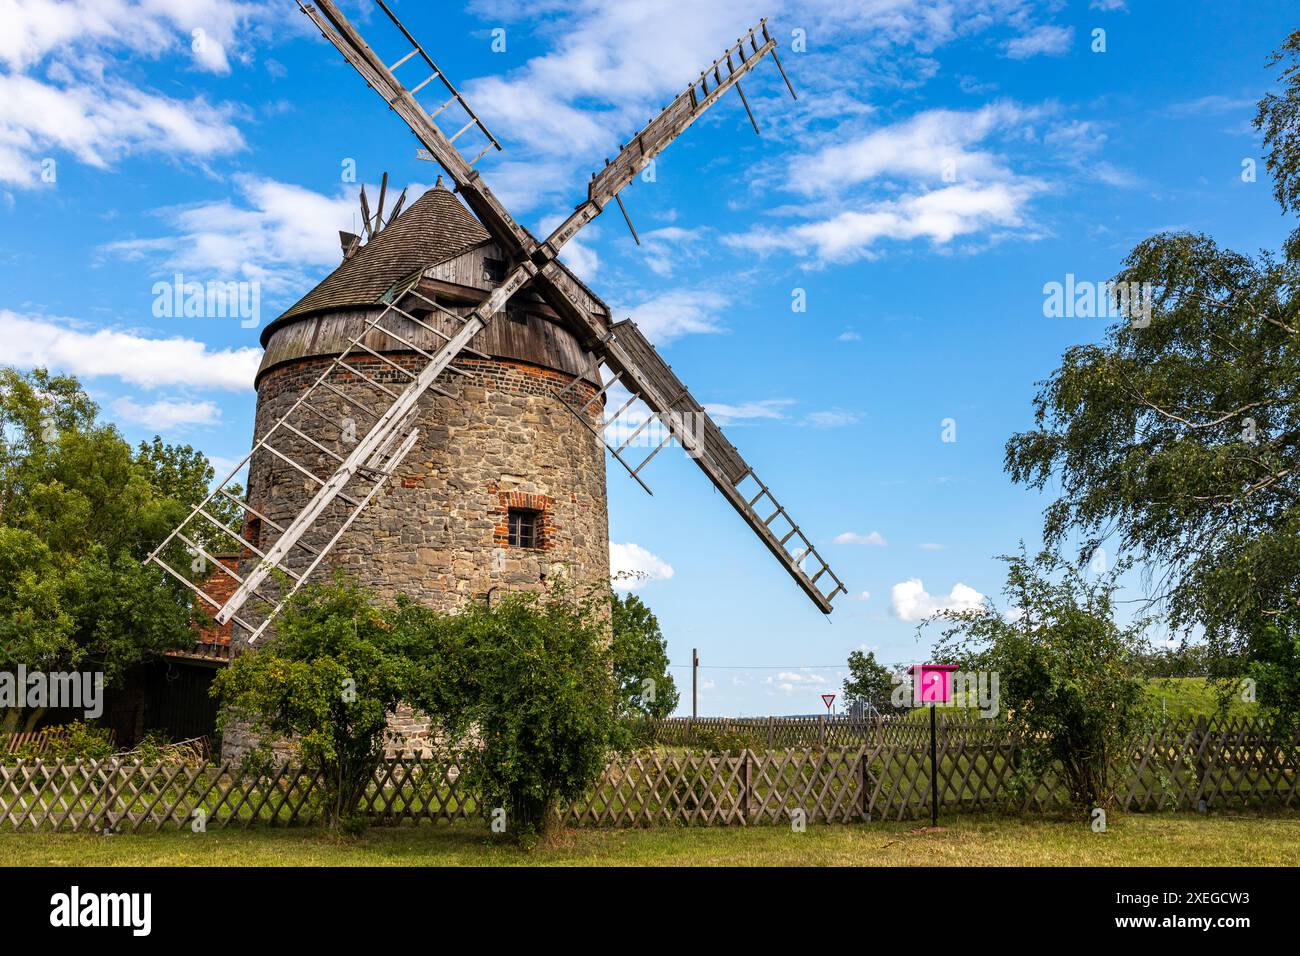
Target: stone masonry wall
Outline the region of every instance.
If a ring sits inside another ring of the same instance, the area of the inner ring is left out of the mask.
[[[566,374],[511,360],[457,359],[462,374],[444,374],[437,382],[451,397],[427,392],[418,403],[419,440],[392,478],[329,553],[313,580],[341,567],[388,599],[402,593],[435,608],[451,612],[470,600],[483,600],[490,590],[538,589],[560,576],[579,584],[609,579],[608,524],[603,445],[553,394],[571,380]],[[285,526],[304,507],[318,486],[264,449],[252,457],[249,479],[249,504],[271,520]],[[270,369],[259,379],[256,436],[259,440],[326,368],[329,360],[313,357]],[[340,456],[369,429],[373,420],[322,389],[314,404],[341,428],[300,411],[291,422]],[[541,512],[541,541],[535,550],[508,546],[505,531],[506,510],[521,506]],[[283,428],[272,440],[272,445],[324,478],[332,472],[337,462]],[[353,360],[348,363],[398,393],[409,379],[377,359]],[[391,401],[360,380],[347,376],[329,380],[350,397],[370,408]],[[394,749],[422,749],[428,730],[408,713],[392,723],[401,739]],[[349,506],[336,502],[330,513],[337,517],[307,535],[307,543],[321,548]],[[248,740],[234,727],[226,733],[222,755],[233,759],[245,750]],[[274,540],[275,532],[254,519],[245,533],[262,551]],[[296,548],[287,564],[304,569],[313,556]],[[346,492],[359,499],[369,485],[353,480]],[[249,601],[244,618],[258,621],[257,601]],[[603,400],[588,410],[593,422],[600,422]],[[413,369],[415,356],[386,356]],[[583,382],[582,401],[596,390]],[[247,640],[236,628],[236,649]]]

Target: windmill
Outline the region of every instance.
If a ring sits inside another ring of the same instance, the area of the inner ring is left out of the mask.
[[[262,332],[266,354],[258,379],[259,405],[253,448],[149,557],[194,593],[222,625],[231,621],[253,644],[289,597],[332,555],[330,565],[365,565],[367,554],[340,546],[354,525],[386,559],[380,583],[394,586],[442,561],[451,569],[429,588],[463,588],[476,571],[454,571],[490,554],[492,587],[519,582],[542,566],[510,555],[541,556],[551,544],[608,574],[603,449],[647,489],[641,472],[666,444],[675,439],[816,606],[826,614],[845,587],[798,525],[631,320],[612,321],[608,308],[556,258],[562,247],[607,206],[652,160],[734,86],[754,122],[739,81],[769,54],[793,95],[764,20],[749,30],[592,176],[584,201],[541,242],[509,214],[474,165],[501,144],[383,0],[375,0],[402,39],[404,53],[390,63],[380,58],[331,0],[300,8],[418,138],[426,155],[442,167],[473,216],[442,187],[383,219],[384,183],[375,217],[362,195],[366,241],[343,233],[344,263],[316,289]],[[517,412],[530,419],[530,458],[581,487],[548,490],[510,475],[495,479],[509,463],[493,431],[518,437]],[[462,383],[524,398],[497,408],[515,419],[486,419]],[[635,441],[654,422],[665,437],[641,460],[633,462]],[[620,442],[611,438],[639,399],[650,414]],[[460,498],[482,497],[484,483],[502,507],[465,514]],[[211,567],[222,587],[209,587],[173,567],[187,556],[195,572]],[[216,559],[213,535],[243,554],[236,570]],[[611,417],[604,414],[605,399],[616,384],[632,396]],[[429,484],[438,488],[401,512],[389,504]],[[432,83],[446,98],[430,112],[415,98]],[[247,463],[248,495],[239,496],[229,484]],[[395,76],[403,67],[423,73],[409,89]],[[243,528],[221,515],[241,509]],[[527,314],[517,330],[510,321],[522,308]]]

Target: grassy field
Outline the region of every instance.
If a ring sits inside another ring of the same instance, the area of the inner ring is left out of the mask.
[[[1201,716],[1211,717],[1219,715],[1219,687],[1210,683],[1206,678],[1192,677],[1188,678],[1153,678],[1147,682],[1146,697],[1156,714],[1162,714],[1172,719]],[[1230,698],[1226,716],[1254,718],[1259,716],[1258,704],[1243,702],[1238,695]]]
[[[64,865],[324,866],[347,865],[487,866],[560,865],[718,866],[723,865],[901,866],[919,864],[980,866],[1041,865],[1250,865],[1300,865],[1300,814],[1277,815],[1111,814],[1107,833],[1093,833],[1085,823],[967,816],[949,818],[940,832],[922,832],[914,822],[810,826],[803,834],[781,827],[568,831],[557,846],[525,851],[495,841],[479,822],[436,827],[373,829],[357,840],[338,840],[312,830],[267,829],[104,836],[67,833],[0,833],[0,864],[15,866]]]

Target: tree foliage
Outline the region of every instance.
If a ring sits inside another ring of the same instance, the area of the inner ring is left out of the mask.
[[[966,669],[996,672],[999,676],[1000,710],[1022,747],[1021,774],[1032,781],[1054,767],[1061,774],[1075,807],[1083,811],[1111,805],[1133,742],[1144,723],[1143,682],[1140,660],[1145,644],[1141,636],[1142,621],[1122,628],[1114,620],[1113,595],[1126,564],[1093,579],[1056,555],[1044,551],[1032,559],[1023,553],[1002,557],[1009,567],[1004,593],[1011,606],[1003,613],[990,601],[981,609],[939,614],[945,630],[935,650],[936,659],[957,661]]]
[[[598,780],[612,751],[626,744],[625,728],[620,719],[621,697],[614,675],[609,630],[607,596],[582,596],[556,585],[544,594],[512,594],[491,603],[474,603],[452,617],[428,614],[424,628],[432,678],[412,700],[452,739],[470,732],[459,762],[487,815],[504,812],[505,833],[523,842],[550,837],[560,825],[560,811]]]
[[[1170,598],[1171,623],[1180,630],[1202,624],[1210,641],[1226,653],[1240,645],[1258,617],[1277,614],[1300,598],[1300,341],[1292,289],[1300,263],[1249,257],[1220,249],[1209,237],[1161,234],[1141,242],[1128,257],[1121,281],[1151,282],[1156,290],[1149,327],[1121,324],[1110,329],[1104,343],[1073,346],[1034,400],[1036,428],[1013,436],[1006,445],[1006,466],[1013,479],[1041,489],[1055,478],[1061,493],[1046,511],[1044,533],[1049,545],[1060,544],[1071,531],[1081,536],[1080,559],[1113,536],[1121,550],[1137,549],[1152,557],[1159,570],[1156,595]]]
[[[1245,669],[1246,676],[1255,682],[1257,697],[1273,719],[1273,728],[1279,740],[1294,741],[1300,729],[1300,693],[1297,688],[1300,677],[1300,613],[1292,611],[1273,618],[1258,620],[1250,637],[1250,659]]]
[[[241,721],[261,739],[252,756],[257,760],[279,742],[289,741],[306,767],[319,771],[326,786],[326,822],[350,830],[360,826],[356,805],[384,755],[390,719],[403,703],[430,722],[430,743],[461,769],[463,789],[473,794],[488,821],[503,823],[506,835],[525,843],[551,835],[560,824],[560,810],[590,787],[604,770],[610,752],[626,743],[619,690],[613,676],[607,597],[580,598],[559,585],[544,594],[512,594],[491,603],[474,603],[454,614],[441,613],[402,598],[391,604],[338,576],[331,582],[305,587],[287,603],[270,638],[254,651],[241,654],[214,684],[213,694],[222,697],[221,727]]]
[[[1283,211],[1300,211],[1300,30],[1295,30],[1269,58],[1269,65],[1278,67],[1281,93],[1268,92],[1259,102],[1253,126],[1262,132],[1267,153],[1265,166],[1274,179],[1274,195]]]
[[[629,712],[655,718],[668,717],[676,707],[680,696],[673,678],[668,672],[669,662],[666,643],[657,619],[648,606],[632,593],[621,595],[614,593],[612,600],[612,654],[614,674],[625,709]]]
[[[265,757],[276,744],[290,741],[303,765],[319,774],[325,796],[322,807],[327,826],[352,830],[358,827],[357,804],[384,756],[389,720],[403,701],[414,699],[427,681],[424,614],[407,601],[381,607],[370,593],[340,577],[332,581],[306,586],[286,603],[271,637],[254,651],[241,654],[215,679],[210,692],[222,700],[219,725],[223,732],[239,721],[259,739],[253,757]]]
[[[853,650],[848,656],[848,665],[850,676],[843,681],[844,704],[849,707],[859,706],[865,708],[871,708],[880,713],[888,713],[893,710],[891,697],[895,682],[889,669],[877,662],[874,651]]]
[[[158,439],[134,453],[114,427],[97,421],[98,409],[73,377],[52,375],[41,369],[26,373],[0,367],[0,667],[24,666],[44,670],[70,670],[93,662],[111,686],[126,668],[153,654],[190,641],[191,600],[181,586],[141,562],[205,491],[212,472],[203,455],[188,446],[168,446]],[[33,726],[41,713],[12,711],[4,715],[6,727]]]
[[[1206,235],[1162,233],[1140,242],[1126,258],[1119,282],[1148,284],[1152,292],[1149,321],[1112,326],[1102,343],[1072,347],[1034,399],[1035,428],[1013,436],[1006,445],[1006,468],[1014,480],[1041,489],[1057,482],[1060,494],[1046,511],[1044,533],[1050,547],[1077,533],[1081,559],[1105,541],[1146,554],[1151,600],[1166,601],[1171,627],[1186,636],[1202,630],[1214,656],[1228,664],[1286,645],[1263,637],[1275,631],[1292,639],[1300,594],[1300,312],[1294,292],[1300,273],[1300,240],[1293,236],[1279,255],[1265,251],[1253,256],[1221,248]],[[1300,189],[1300,33],[1290,36],[1274,60],[1285,63],[1282,92],[1262,99],[1255,124],[1264,131],[1276,197],[1284,210],[1297,208]],[[1269,696],[1260,702],[1276,708],[1281,699]]]

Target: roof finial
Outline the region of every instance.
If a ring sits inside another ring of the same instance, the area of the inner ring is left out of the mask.
[[[443,179],[440,173],[437,177],[435,184],[435,188],[443,188]]]

